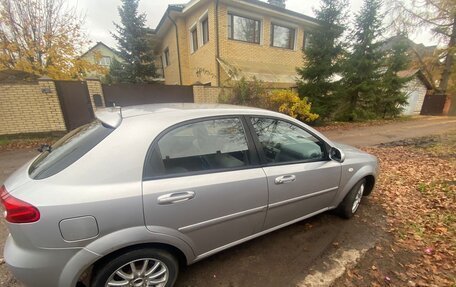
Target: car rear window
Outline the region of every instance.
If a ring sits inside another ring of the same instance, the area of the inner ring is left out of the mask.
[[[39,157],[33,162],[29,170],[29,175],[34,179],[43,179],[56,174],[69,166],[80,158],[94,147],[110,134],[114,129],[105,125],[99,121],[96,121],[80,127],[68,133],[49,148],[41,153]]]

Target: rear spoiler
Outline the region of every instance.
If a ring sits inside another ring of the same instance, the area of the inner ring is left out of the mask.
[[[110,127],[115,128],[116,128],[121,124],[122,120],[122,112],[121,107],[114,107],[110,108],[107,108],[96,111],[95,115],[97,119],[101,121],[104,124]]]

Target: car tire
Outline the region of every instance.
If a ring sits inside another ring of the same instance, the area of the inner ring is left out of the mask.
[[[107,286],[108,282],[119,282],[124,280],[133,283],[131,286],[141,286],[141,280],[154,280],[158,281],[167,280],[156,286],[165,287],[169,287],[173,286],[177,278],[179,270],[178,260],[170,253],[164,250],[152,248],[141,248],[132,250],[116,256],[110,256],[95,266],[91,282],[91,287],[103,287]],[[148,278],[149,275],[153,276],[155,278]],[[160,275],[161,271],[166,273]],[[135,265],[133,268],[131,264]]]
[[[366,181],[367,180],[363,179],[356,183],[337,208],[336,210],[339,215],[344,218],[348,219],[352,218],[358,209],[366,187]]]

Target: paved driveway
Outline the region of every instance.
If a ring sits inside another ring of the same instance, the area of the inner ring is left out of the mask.
[[[367,199],[360,208],[359,212],[354,219],[349,221],[343,220],[329,213],[325,213],[256,239],[220,253],[184,269],[176,286],[327,286],[332,278],[336,278],[343,270],[343,265],[352,262],[360,256],[360,251],[369,249],[376,241],[378,230],[367,224],[368,221],[381,218],[381,211]],[[446,133],[451,130],[456,130],[456,118],[440,117],[425,117],[415,120],[388,124],[380,126],[363,127],[354,129],[329,131],[325,133],[332,140],[358,146],[365,146],[417,137]],[[0,184],[16,168],[29,160],[37,153],[31,149],[0,153]],[[4,264],[0,262],[0,286],[20,286],[6,269]],[[0,219],[0,241],[2,246],[7,234],[3,219]],[[334,262],[334,268],[330,266],[329,262]]]

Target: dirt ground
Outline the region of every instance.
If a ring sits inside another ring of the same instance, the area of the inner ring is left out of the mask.
[[[353,220],[343,220],[329,212],[298,223],[227,250],[183,269],[176,286],[224,286],[228,287],[243,286],[340,286],[408,286],[433,286],[419,283],[424,282],[422,278],[408,275],[403,269],[423,257],[419,250],[403,250],[399,245],[394,253],[390,249],[396,239],[395,234],[391,229],[390,212],[379,199],[382,186],[376,189],[376,195],[365,199]],[[445,134],[452,130],[456,132],[456,118],[438,117],[424,117],[408,121],[353,128],[329,129],[324,133],[332,140],[362,147],[370,146],[391,142],[401,141],[416,137],[431,136],[437,143],[440,139],[434,136]],[[32,150],[21,150],[0,152],[0,184],[16,168],[37,154]],[[0,286],[21,287],[11,275],[0,259]],[[1,218],[0,223],[0,240],[2,245],[8,233]],[[396,148],[397,142],[390,147],[386,146],[373,148],[383,152],[388,148]],[[397,269],[399,274],[406,274],[404,278],[392,271]]]
[[[374,146],[382,143],[393,142],[411,138],[424,137],[424,136],[444,134],[452,130],[456,130],[456,117],[419,117],[410,120],[395,122],[394,121],[383,125],[365,126],[359,126],[355,124],[350,127],[345,125],[340,128],[334,127],[322,127],[321,130],[327,137],[338,142],[344,143],[356,146]]]

